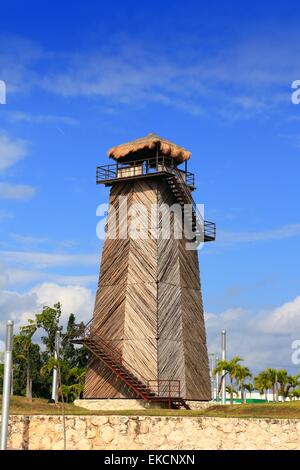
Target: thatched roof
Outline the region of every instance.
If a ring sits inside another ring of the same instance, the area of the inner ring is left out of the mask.
[[[133,141],[116,146],[111,148],[108,152],[108,156],[116,160],[130,156],[130,154],[139,153],[144,150],[149,151],[155,151],[158,145],[159,155],[169,156],[175,159],[179,163],[189,159],[191,154],[192,153],[183,148],[153,133],[151,133],[146,136]]]

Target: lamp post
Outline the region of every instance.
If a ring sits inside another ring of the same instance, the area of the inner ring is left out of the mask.
[[[8,430],[9,410],[10,402],[11,382],[12,376],[12,358],[13,336],[13,327],[14,323],[11,319],[7,322],[6,335],[6,343],[4,365],[3,393],[2,400],[2,407],[1,430],[1,435],[0,450],[6,450],[7,446]]]
[[[216,385],[216,400],[218,403],[219,399],[219,372],[217,372],[216,375],[215,379]],[[217,365],[219,361],[219,357],[217,354],[216,356],[216,363]]]
[[[53,369],[52,389],[52,393],[50,402],[53,403],[57,403],[58,401],[58,372],[57,367],[56,365]],[[55,334],[55,343],[54,354],[54,358],[56,361],[59,360],[59,356],[60,338],[60,332],[58,329]]]
[[[211,392],[212,400],[216,399],[215,398],[215,379],[213,373],[213,371],[215,367],[215,353],[211,353],[209,354],[210,358],[210,368],[211,386]]]
[[[224,330],[222,330],[221,335],[221,353],[222,361],[226,361],[226,331]],[[226,373],[224,369],[222,372],[222,405],[226,405]]]

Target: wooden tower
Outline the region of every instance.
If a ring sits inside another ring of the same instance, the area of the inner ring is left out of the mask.
[[[195,234],[200,226],[192,195],[194,187],[194,175],[187,171],[187,161],[191,154],[184,149],[154,134],[150,134],[144,138],[112,148],[108,154],[116,163],[97,168],[97,182],[110,187],[110,208],[115,210],[117,226],[122,229],[113,240],[107,233],[104,244],[93,318],[86,329],[82,342],[91,352],[84,390],[84,398],[143,398],[149,400],[210,400],[211,396],[207,349],[197,251],[187,249],[187,240],[184,233],[179,240],[174,231],[176,224],[182,224],[182,213],[171,212],[171,225],[170,236],[164,237],[162,219],[165,211],[174,204],[190,204],[193,208],[191,219]],[[120,197],[126,202],[128,215],[135,204],[142,204],[147,212],[147,217],[139,227],[140,238],[128,236],[125,219],[121,208]],[[201,224],[204,241],[215,240],[215,225],[209,221]],[[154,218],[151,209],[154,204],[158,209]],[[182,163],[186,164],[181,171],[178,167]],[[109,210],[108,221],[112,214]]]

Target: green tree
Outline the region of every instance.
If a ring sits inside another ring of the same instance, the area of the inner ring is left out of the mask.
[[[298,375],[287,375],[286,378],[286,382],[284,388],[284,396],[285,398],[291,396],[289,397],[294,397],[294,390],[298,388],[300,384],[300,374],[296,374]]]
[[[18,395],[26,395],[29,399],[33,396],[36,396],[48,398],[51,390],[53,366],[59,366],[62,386],[60,392],[67,396],[69,401],[80,396],[83,390],[88,354],[85,348],[74,346],[72,340],[77,337],[81,336],[84,327],[84,323],[76,324],[76,320],[74,315],[70,314],[67,326],[66,331],[62,333],[62,326],[60,325],[61,313],[61,304],[57,303],[52,307],[47,306],[43,307],[42,312],[37,314],[34,320],[29,320],[28,324],[20,328],[19,334],[14,336],[13,351],[13,362],[14,392]],[[55,361],[54,357],[55,341],[55,334],[57,330],[61,331],[61,356],[59,362]],[[42,346],[33,342],[33,336],[38,330],[42,330],[42,334],[41,338]],[[3,373],[3,365],[0,364],[0,381]],[[2,386],[2,380],[0,386]]]
[[[292,393],[292,397],[295,399],[299,399],[300,397],[300,387],[299,387],[295,389],[294,389]]]
[[[74,400],[80,398],[83,391],[86,372],[86,369],[77,367],[73,367],[69,372],[66,380],[67,384],[60,387],[60,393],[63,394],[65,401],[69,402]]]
[[[281,369],[277,371],[277,381],[279,385],[279,394],[282,398],[284,402],[287,395],[287,390],[289,383],[289,379],[287,371],[285,369]]]
[[[252,375],[249,368],[241,365],[237,365],[235,376],[236,380],[239,384],[239,388],[241,392],[241,400],[243,404],[245,401],[245,392],[246,380],[252,378]]]
[[[34,322],[30,321],[28,325],[20,328],[20,333],[14,336],[13,347],[13,352],[14,360],[21,362],[24,366],[26,370],[26,392],[25,394],[28,399],[32,401],[32,376],[36,358],[37,353],[39,356],[39,347],[37,348],[32,342],[32,338],[37,329]]]
[[[48,354],[48,357],[44,356],[44,363],[41,369],[41,375],[45,381],[51,382],[52,373],[54,367],[58,367],[59,371],[60,390],[60,397],[62,394],[66,402],[80,397],[83,390],[88,354],[85,348],[74,346],[73,339],[81,336],[84,325],[84,323],[76,324],[76,319],[74,314],[70,314],[65,332],[61,334],[61,340],[60,357],[58,361],[54,359],[53,354]],[[54,312],[49,312],[48,307],[46,311],[46,320],[53,330],[55,335],[55,331],[60,328],[57,322],[53,322]],[[49,334],[47,339],[45,337],[44,344],[48,343],[48,338],[52,338]],[[50,322],[49,319],[49,314],[50,313]]]
[[[234,386],[230,385],[226,386],[226,392],[230,394],[230,396],[233,396],[238,397],[238,392]]]
[[[82,368],[87,366],[88,357],[88,353],[86,349],[87,348],[75,346],[72,340],[81,336],[84,327],[84,323],[76,324],[75,314],[71,313],[68,320],[66,331],[62,336],[62,359],[68,362],[71,368],[76,367]]]
[[[277,391],[277,370],[272,368],[267,368],[265,371],[266,374],[268,378],[269,385],[272,390],[273,397],[273,401],[277,401],[278,400]]]
[[[254,389],[254,387],[253,383],[249,382],[250,383],[246,383],[244,386],[244,389],[248,391],[250,395],[250,399],[251,397],[251,395]]]
[[[268,401],[268,390],[272,388],[272,382],[270,381],[270,377],[268,373],[265,371],[261,371],[254,379],[254,386],[256,390],[258,390],[261,395],[265,394],[265,400]]]
[[[222,386],[222,381],[226,379],[225,378],[228,374],[230,381],[230,403],[233,404],[233,392],[234,388],[233,384],[238,372],[238,369],[240,365],[239,362],[243,361],[242,357],[236,356],[231,359],[232,360],[227,361],[219,360],[213,372],[214,376],[218,373],[222,374],[223,369],[226,373],[221,377],[220,390]]]
[[[25,395],[29,400],[32,396],[43,396],[41,393],[41,388],[43,388],[43,384],[41,383],[39,371],[42,363],[40,348],[38,344],[32,343],[28,344],[28,339],[21,334],[14,336],[13,351],[13,393],[17,395]]]
[[[41,337],[41,341],[45,346],[46,351],[45,352],[49,355],[54,355],[55,343],[55,335],[57,330],[63,330],[59,323],[61,315],[61,305],[59,302],[52,307],[45,306],[40,314],[36,314],[36,322],[37,328],[41,328],[45,331],[46,335]]]

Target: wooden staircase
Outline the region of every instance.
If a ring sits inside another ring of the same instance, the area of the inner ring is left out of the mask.
[[[130,398],[142,399],[148,402],[167,403],[169,408],[178,409],[182,407],[188,410],[191,408],[180,395],[180,381],[172,380],[168,380],[148,381],[140,376],[122,357],[121,353],[105,340],[100,335],[96,333],[91,321],[81,330],[82,334],[80,338],[73,339],[73,343],[80,344],[84,346],[96,357],[103,362],[126,387]],[[165,390],[163,394],[156,393],[163,389]],[[152,389],[151,384],[157,384]]]
[[[185,217],[184,222],[188,224],[188,226],[192,228],[193,238],[197,243],[214,241],[216,237],[216,228],[214,223],[204,220],[192,196],[191,191],[184,179],[181,172],[175,167],[171,167],[167,166],[166,169],[167,175],[166,180],[175,198],[181,206],[184,211],[185,208]],[[191,206],[191,211],[187,211],[185,207],[187,205]]]

